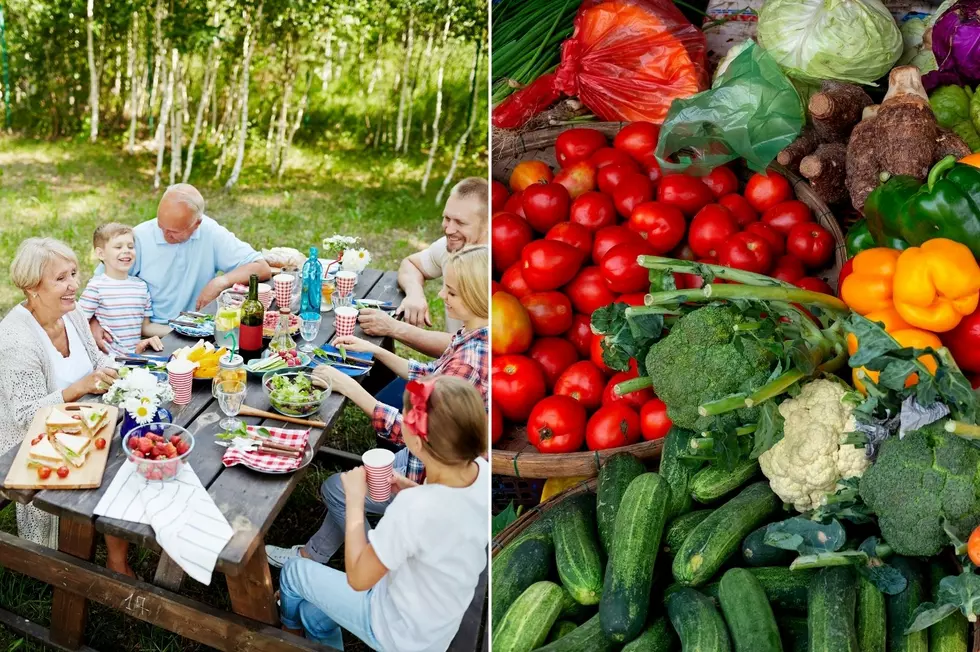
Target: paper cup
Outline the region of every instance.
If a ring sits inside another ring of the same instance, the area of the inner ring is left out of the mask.
[[[295,277],[289,274],[279,274],[273,278],[273,284],[276,301],[280,307],[290,307],[293,286],[295,281]]]
[[[358,316],[358,310],[352,307],[343,306],[335,308],[335,329],[337,337],[353,336]]]
[[[362,454],[362,459],[366,472],[370,498],[377,502],[386,502],[390,497],[391,480],[393,473],[394,452],[384,449],[372,449]]]
[[[168,372],[168,381],[172,388],[174,393],[173,403],[177,405],[185,405],[190,402],[192,391],[193,371],[185,373],[180,373]]]
[[[349,271],[342,271],[337,273],[335,278],[336,292],[342,296],[347,296],[352,294],[357,280],[357,274]]]

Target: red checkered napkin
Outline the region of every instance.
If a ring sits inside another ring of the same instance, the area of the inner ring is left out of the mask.
[[[302,456],[295,458],[286,457],[258,451],[244,452],[229,447],[222,459],[223,466],[228,467],[243,463],[257,470],[282,472],[291,471],[300,467]],[[310,430],[292,430],[276,428],[265,428],[269,433],[268,441],[301,449],[305,449],[309,438]],[[248,426],[249,435],[257,434],[259,426]]]

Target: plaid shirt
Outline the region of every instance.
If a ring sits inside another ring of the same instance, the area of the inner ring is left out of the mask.
[[[486,408],[488,402],[489,350],[489,328],[485,327],[469,332],[461,330],[453,337],[450,346],[440,358],[428,364],[409,360],[409,381],[432,375],[452,375],[471,382],[480,391]],[[397,408],[378,402],[372,416],[372,423],[378,434],[397,444],[403,444],[402,429],[402,415]],[[421,484],[425,478],[424,464],[416,457],[410,453],[406,475],[412,481]]]

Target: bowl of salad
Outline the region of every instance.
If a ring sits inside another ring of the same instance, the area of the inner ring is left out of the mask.
[[[331,389],[323,380],[314,379],[310,371],[287,369],[271,371],[263,375],[262,382],[271,406],[278,412],[287,416],[300,417],[308,417],[318,412],[323,403],[330,395]]]

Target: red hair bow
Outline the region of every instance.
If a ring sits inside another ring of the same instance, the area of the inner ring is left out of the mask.
[[[434,385],[413,380],[407,383],[406,390],[409,395],[410,406],[403,416],[403,422],[412,428],[416,435],[427,441],[428,437],[427,419],[428,401],[434,389]]]

